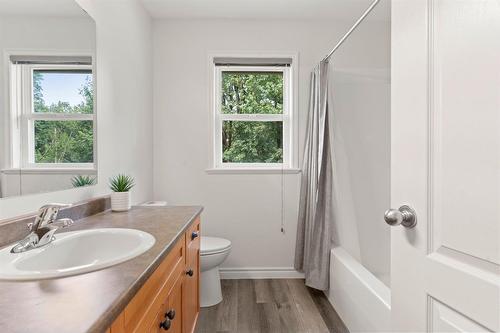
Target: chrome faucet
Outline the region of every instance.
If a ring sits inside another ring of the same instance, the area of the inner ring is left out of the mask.
[[[42,206],[39,211],[33,223],[28,224],[28,229],[32,232],[23,239],[11,249],[11,253],[19,253],[41,247],[51,242],[55,239],[54,234],[59,228],[63,228],[73,224],[73,220],[68,218],[64,218],[56,220],[59,209],[70,207],[70,204],[59,204],[55,203]]]

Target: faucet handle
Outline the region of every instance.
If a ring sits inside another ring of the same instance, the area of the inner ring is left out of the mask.
[[[63,218],[56,220],[51,224],[57,227],[61,227],[64,228],[69,226],[73,224],[74,222],[72,219],[68,218]]]
[[[53,222],[56,218],[58,213],[61,208],[67,208],[73,206],[70,204],[51,203],[53,204],[49,204],[42,206],[39,210],[38,215],[34,223],[30,229],[38,230],[40,227],[44,227]]]
[[[47,204],[43,206],[39,209],[39,217],[44,220],[54,220],[56,217],[60,209],[65,208],[71,207],[73,205],[69,204],[51,203],[52,204]]]

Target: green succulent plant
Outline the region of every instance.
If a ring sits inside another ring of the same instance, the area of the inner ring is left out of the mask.
[[[96,178],[88,175],[77,175],[71,178],[71,180],[72,186],[76,188],[77,187],[81,187],[95,185],[96,183]]]
[[[128,192],[131,188],[135,186],[134,178],[130,176],[122,174],[117,175],[117,176],[110,178],[109,182],[109,186],[112,191],[115,192]]]

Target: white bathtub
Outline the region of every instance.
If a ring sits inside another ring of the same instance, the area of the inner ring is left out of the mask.
[[[331,254],[330,273],[330,289],[326,294],[329,300],[348,328],[350,332],[390,332],[390,326],[391,309],[390,300],[391,297],[389,288],[351,256],[341,247],[332,248]]]

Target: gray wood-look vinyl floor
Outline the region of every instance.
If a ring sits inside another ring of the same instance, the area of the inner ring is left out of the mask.
[[[321,333],[325,332],[342,333],[349,333],[342,321],[322,292],[306,287],[302,279],[267,279],[263,280],[222,280],[223,302],[213,307],[202,308],[197,327],[197,333],[220,333],[224,332],[251,333],[257,332],[262,333],[276,333],[280,332],[287,333]]]

